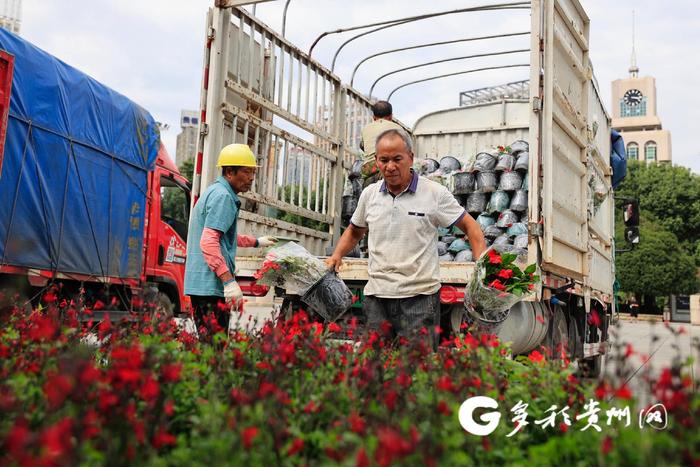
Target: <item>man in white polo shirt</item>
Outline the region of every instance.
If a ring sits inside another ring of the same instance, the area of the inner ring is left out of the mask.
[[[388,321],[396,335],[408,336],[424,327],[429,331],[433,346],[437,346],[437,337],[433,332],[439,321],[439,263],[437,251],[438,227],[456,226],[466,233],[475,258],[479,257],[486,247],[481,228],[444,186],[420,176],[412,170],[413,156],[410,137],[402,130],[390,129],[380,134],[376,141],[376,163],[385,180],[374,183],[363,190],[349,226],[343,234],[332,256],[325,262],[338,271],[344,255],[351,251],[368,231],[368,264],[369,280],[365,288],[365,299],[363,307],[369,328],[378,328],[383,321]]]

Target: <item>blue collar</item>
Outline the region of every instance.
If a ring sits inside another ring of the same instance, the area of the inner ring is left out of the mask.
[[[240,207],[241,203],[237,195],[233,189],[228,181],[222,176],[218,176],[216,180],[216,182],[220,183],[221,184],[226,188],[233,198],[237,206]]]
[[[411,168],[412,177],[411,181],[408,186],[406,190],[410,192],[415,194],[417,190],[418,183],[419,177],[417,173],[412,169]],[[387,186],[385,181],[382,181],[382,183],[380,187],[380,192],[384,192],[384,193],[388,192]]]

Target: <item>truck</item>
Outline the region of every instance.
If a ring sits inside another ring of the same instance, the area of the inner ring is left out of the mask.
[[[165,315],[185,310],[188,305],[183,289],[190,184],[178,171],[161,142],[158,124],[146,110],[124,96],[14,34],[0,28],[0,218],[0,290],[6,291],[0,305],[5,309],[18,304],[26,307],[49,303],[62,304],[73,302],[78,308],[93,311],[92,316],[154,310]]]
[[[499,333],[517,355],[545,345],[559,355],[577,362],[587,375],[599,372],[608,337],[608,327],[614,312],[614,199],[610,182],[610,118],[603,106],[589,56],[589,19],[578,0],[533,0],[530,5],[529,79],[519,85],[525,91],[515,98],[503,95],[492,101],[467,102],[465,106],[433,112],[418,119],[412,129],[416,159],[449,155],[470,155],[520,139],[529,142],[528,263],[536,263],[543,281],[531,297],[514,307]],[[193,201],[217,177],[216,157],[221,147],[232,142],[249,144],[261,165],[252,191],[240,195],[244,201],[238,231],[253,235],[265,234],[292,237],[315,255],[328,255],[343,229],[341,213],[344,183],[360,153],[361,128],[370,121],[372,100],[250,13],[225,1],[218,1],[208,12],[202,76],[200,133],[193,185]],[[465,318],[464,289],[474,269],[474,263],[442,262],[440,266],[442,311],[448,330],[459,333]],[[260,267],[261,257],[254,251],[241,249],[237,261],[239,281],[263,296],[268,290],[255,283],[254,272]],[[368,279],[366,258],[346,258],[340,275],[361,300],[361,289]]]

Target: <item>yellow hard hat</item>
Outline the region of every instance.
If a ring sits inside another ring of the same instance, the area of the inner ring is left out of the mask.
[[[232,166],[253,167],[257,167],[255,156],[249,146],[244,144],[229,144],[220,151],[216,166],[219,167]]]

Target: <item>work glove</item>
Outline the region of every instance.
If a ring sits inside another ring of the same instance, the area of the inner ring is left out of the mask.
[[[243,293],[238,283],[233,279],[224,283],[224,296],[227,303],[237,304],[243,297]]]
[[[273,236],[265,236],[257,238],[258,246],[261,247],[268,247],[278,242],[277,238]]]

